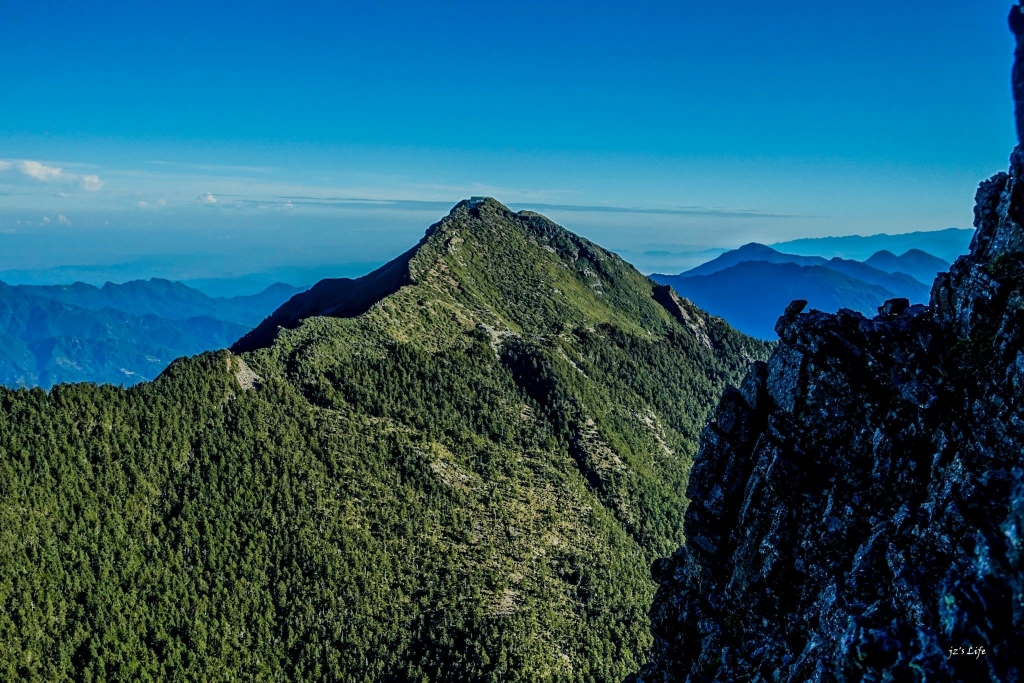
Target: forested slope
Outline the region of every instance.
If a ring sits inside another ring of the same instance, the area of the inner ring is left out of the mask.
[[[685,485],[699,431],[726,384],[738,381],[752,358],[766,358],[767,348],[654,285],[621,259],[533,214],[511,212],[492,200],[457,205],[406,258],[408,281],[354,317],[276,317],[296,326],[264,337],[270,345],[237,355],[226,351],[176,361],[158,380],[127,389],[78,385],[0,392],[0,674],[31,679],[234,680],[617,680],[639,666],[650,643],[646,614],[653,592],[648,563],[681,544]],[[330,300],[324,312],[346,310]]]

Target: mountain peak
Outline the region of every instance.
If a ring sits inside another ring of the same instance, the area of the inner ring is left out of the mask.
[[[736,249],[725,252],[713,259],[681,274],[688,277],[713,274],[744,262],[757,261],[772,263],[794,263],[807,266],[822,265],[827,263],[826,259],[815,256],[802,256],[784,253],[764,244],[750,242]],[[667,276],[656,275],[655,279],[662,278]]]
[[[471,216],[480,217],[481,212],[512,212],[492,198],[473,197],[456,204],[445,218],[430,226],[421,240],[415,246],[389,262],[365,275],[357,278],[330,278],[319,281],[310,289],[295,295],[231,347],[232,351],[239,353],[271,346],[280,328],[293,329],[309,317],[356,317],[366,312],[375,304],[429,272],[430,253],[454,248],[458,243],[458,228]],[[416,267],[411,263],[418,256]]]
[[[743,245],[735,251],[748,252],[771,253],[781,253],[776,250],[764,244],[755,242],[751,242]]]
[[[462,200],[455,204],[446,216],[426,230],[424,237],[415,249],[420,248],[432,239],[444,239],[446,234],[472,226],[472,220],[486,220],[490,218],[512,216],[517,214],[492,197],[472,197]]]
[[[389,263],[358,279],[325,279],[306,292],[293,297],[231,348],[237,353],[271,346],[281,328],[294,329],[310,317],[357,318],[381,304],[381,315],[390,316],[397,325],[436,329],[425,336],[438,338],[438,325],[480,324],[515,333],[528,329],[537,334],[557,334],[567,329],[591,326],[615,320],[628,329],[653,329],[673,318],[653,298],[651,281],[617,256],[534,212],[514,212],[491,197],[476,197],[457,203],[446,216],[429,228],[418,244]]]

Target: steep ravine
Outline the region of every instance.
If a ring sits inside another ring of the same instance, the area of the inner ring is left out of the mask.
[[[727,391],[706,431],[689,480],[685,546],[651,570],[660,586],[651,612],[655,643],[650,662],[635,680],[647,683],[681,681],[1018,681],[1024,660],[1024,252],[1024,149],[1016,148],[1008,170],[981,184],[976,197],[975,234],[970,251],[935,281],[928,307],[892,300],[872,319],[844,310],[835,315],[803,310],[803,302],[794,302],[776,325],[781,341],[768,362],[756,365],[739,389]],[[1024,13],[1014,6],[1010,21],[1018,40],[1013,93],[1020,113],[1024,90],[1021,38],[1024,33]]]

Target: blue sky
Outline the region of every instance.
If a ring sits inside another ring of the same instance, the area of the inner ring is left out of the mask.
[[[515,207],[536,206],[566,226],[653,268],[644,251],[678,253],[828,234],[866,234],[969,226],[976,182],[1003,168],[1014,143],[1008,82],[1012,42],[1004,20],[1010,3],[993,0],[918,3],[866,2],[483,3],[166,3],[3,3],[0,41],[0,269],[170,259],[199,278],[280,266],[383,261],[408,246],[456,200],[485,193]]]

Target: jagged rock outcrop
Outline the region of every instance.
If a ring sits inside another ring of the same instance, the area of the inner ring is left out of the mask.
[[[687,545],[651,569],[660,587],[651,612],[655,643],[651,659],[636,681],[1018,681],[1024,664],[1024,430],[1024,150],[1016,148],[1008,171],[980,184],[971,250],[935,281],[929,307],[892,300],[872,320],[847,310],[831,316],[793,303],[776,326],[781,341],[768,362],[756,365],[739,389],[726,392],[706,433],[690,476],[685,526]],[[1015,101],[1024,102],[1021,48],[1014,74]],[[1022,11],[1015,6],[1010,20],[1020,43],[1024,30]]]
[[[712,344],[707,332],[704,320],[696,306],[689,300],[681,297],[668,285],[655,285],[651,296],[675,317],[707,348],[712,348]]]

